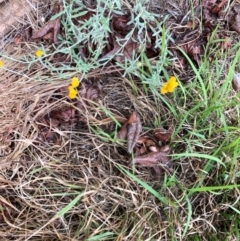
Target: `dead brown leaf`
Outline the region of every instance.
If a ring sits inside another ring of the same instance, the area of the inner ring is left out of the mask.
[[[158,163],[162,163],[162,164],[166,165],[170,163],[170,159],[167,155],[169,154],[166,152],[159,151],[157,152],[152,152],[148,154],[141,156],[135,157],[133,160],[133,164],[138,166],[145,167],[153,167],[157,165]]]
[[[135,157],[132,162],[132,165],[135,165],[141,167],[152,167],[157,175],[160,175],[162,170],[165,170],[164,166],[165,167],[170,168],[172,165],[172,163],[170,159],[167,155],[168,155],[170,150],[168,145],[163,147],[160,147],[162,148],[157,147],[156,152],[152,152],[148,154],[140,156],[136,156],[135,154]],[[162,164],[160,165],[157,164]]]
[[[139,144],[145,144],[149,139],[149,137],[147,136],[143,136],[139,137],[139,138],[137,142]]]
[[[160,151],[160,147],[158,146],[150,146],[149,149],[151,152],[159,152]]]
[[[158,146],[154,140],[153,140],[148,136],[141,136],[143,137],[139,137],[139,140],[138,138],[137,144],[141,145],[140,150],[140,154],[142,154],[146,153],[150,151],[152,152],[156,152],[159,151],[160,147]]]
[[[117,134],[117,138],[124,140],[128,139],[127,138],[127,124],[129,123],[125,122],[120,129]]]
[[[89,100],[96,100],[99,96],[101,91],[101,87],[100,85],[98,86],[90,86],[87,88],[85,90],[84,98],[88,99]]]
[[[154,135],[158,141],[165,142],[169,142],[171,138],[173,130],[173,127],[170,127],[169,130],[160,129],[160,128],[154,130]]]
[[[111,23],[111,27],[114,32],[123,36],[127,35],[127,33],[129,33],[133,27],[133,25],[128,23],[130,20],[130,14],[128,15],[121,15],[113,14]]]
[[[101,92],[102,88],[102,85],[98,82],[100,81],[96,80],[94,78],[86,81],[82,81],[81,84],[81,89],[79,90],[79,94],[80,98],[77,104],[77,107],[80,109],[84,109],[85,104],[89,105],[90,103],[90,101],[92,101],[96,100],[99,96]]]
[[[170,149],[169,145],[165,145],[165,146],[160,147],[159,151],[169,154],[170,153]]]
[[[62,109],[57,110],[53,110],[50,114],[50,118],[53,119],[57,120],[61,123],[60,124],[68,122],[73,119],[75,118],[76,113],[76,109],[72,107],[67,107]]]
[[[193,41],[195,42],[186,43],[186,44],[181,46],[181,47],[186,54],[187,54],[195,60],[199,67],[201,64],[200,55],[202,52],[201,46],[199,45],[197,45],[197,41]]]
[[[141,121],[139,115],[136,111],[134,111],[129,118],[122,126],[117,135],[118,138],[126,140],[127,138],[128,146],[128,151],[130,154],[133,150],[133,149],[138,141],[140,133],[142,128]]]
[[[140,117],[139,115],[135,110],[131,115],[128,122],[127,129],[128,130],[127,134],[128,148],[128,152],[131,153],[135,145],[136,144],[140,134],[142,127]]]
[[[142,147],[140,149],[140,155],[146,153],[147,152],[147,148],[146,145],[142,145]]]
[[[44,26],[32,36],[32,39],[44,38],[45,36],[48,40],[50,36],[51,37],[53,38],[53,42],[56,44],[58,43],[57,36],[59,34],[61,25],[61,17],[59,17],[53,20],[48,21],[48,23]],[[63,6],[59,3],[57,1],[54,5],[54,10],[55,14],[60,12],[63,10]],[[53,33],[48,33],[51,31],[53,31]]]
[[[230,23],[231,25],[231,29],[235,30],[236,32],[240,33],[240,13],[236,15],[235,15],[231,21]]]
[[[232,84],[233,82],[233,87],[236,92],[240,92],[240,73],[234,73],[233,79]]]

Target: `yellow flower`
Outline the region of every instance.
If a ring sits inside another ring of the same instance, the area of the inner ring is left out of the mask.
[[[175,76],[171,76],[167,82],[163,84],[162,88],[160,90],[161,94],[165,94],[171,92],[175,91],[174,90],[178,85],[178,84],[177,80]]]
[[[4,65],[4,63],[1,59],[0,61],[0,67],[1,69]]]
[[[77,93],[77,90],[76,90],[71,86],[68,87],[69,91],[69,94],[68,95],[70,99],[75,99],[77,95],[78,91]]]
[[[138,67],[142,67],[144,65],[140,62],[138,62],[137,65]]]
[[[79,81],[77,77],[73,77],[71,81],[72,88],[73,87],[75,88],[79,86]]]
[[[68,88],[69,91],[74,90],[75,90],[73,86],[71,85],[69,85]]]
[[[35,54],[39,59],[44,53],[44,51],[40,49],[38,49],[35,53]]]

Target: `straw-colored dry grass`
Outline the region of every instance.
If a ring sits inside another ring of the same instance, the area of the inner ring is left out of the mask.
[[[238,240],[236,225],[240,224],[239,216],[228,207],[239,201],[239,189],[198,192],[187,192],[192,188],[202,186],[218,186],[225,185],[224,177],[233,179],[226,184],[238,184],[239,178],[238,156],[234,158],[235,165],[231,164],[231,148],[223,150],[224,161],[234,174],[229,172],[227,167],[224,174],[223,166],[216,162],[209,172],[204,171],[208,160],[197,157],[186,156],[174,161],[173,167],[161,176],[156,176],[151,169],[143,168],[134,170],[134,175],[156,190],[160,195],[169,201],[165,204],[122,170],[119,163],[132,173],[128,165],[131,156],[127,153],[125,144],[114,140],[113,134],[116,130],[116,124],[104,109],[108,110],[122,124],[133,110],[137,111],[141,117],[144,134],[150,133],[159,123],[166,128],[174,124],[177,128],[195,101],[197,106],[199,99],[194,97],[189,103],[184,96],[167,99],[177,111],[177,116],[173,115],[162,101],[150,94],[146,96],[140,79],[123,77],[117,72],[110,74],[102,74],[100,70],[94,70],[87,75],[85,81],[97,81],[101,86],[101,92],[96,101],[87,104],[83,101],[83,109],[77,109],[80,119],[73,125],[62,125],[50,128],[58,141],[49,141],[42,138],[44,123],[43,119],[54,111],[77,107],[60,90],[68,86],[70,80],[64,80],[42,67],[41,63],[35,62],[29,71],[24,63],[12,61],[27,55],[33,55],[38,46],[30,42],[21,47],[8,40],[13,40],[17,33],[13,31],[2,39],[5,43],[3,51],[13,59],[3,58],[4,68],[0,69],[0,195],[0,240],[70,240],[123,240],[127,241],[150,240]],[[213,128],[219,128],[219,133],[207,129],[208,125],[203,123],[199,127],[195,126],[198,120],[193,118],[205,114],[204,110],[200,108],[192,113],[171,142],[172,153],[185,153],[191,148],[196,152],[212,155],[227,138],[220,130],[222,123],[213,123]],[[46,4],[33,7],[31,13],[39,17],[49,6]],[[238,123],[239,109],[235,111],[227,120]],[[210,138],[202,139],[195,128],[206,128],[205,136]],[[172,11],[183,11],[183,0],[177,10],[177,3],[171,3]],[[30,16],[24,20],[28,22],[31,18],[31,25],[36,27],[36,20]],[[67,207],[74,202],[80,193],[81,197],[71,208]],[[159,6],[152,4],[155,11]],[[190,88],[188,93],[195,92]]]

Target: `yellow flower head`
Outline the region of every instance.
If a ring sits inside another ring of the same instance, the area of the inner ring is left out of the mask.
[[[140,67],[144,66],[143,65],[142,62],[137,62],[137,66]]]
[[[0,62],[0,68],[4,66],[4,63],[1,59]]]
[[[162,93],[160,94],[165,94],[171,92],[175,91],[174,90],[178,85],[178,84],[177,80],[175,76],[171,76],[167,82],[163,84],[163,85],[160,91]]]
[[[69,94],[68,95],[70,99],[75,99],[77,95],[78,91],[77,93],[77,89],[76,91],[72,86],[69,86],[68,90],[69,88]]]
[[[73,86],[71,85],[69,85],[68,88],[69,91],[74,90],[75,90]]]
[[[35,52],[35,55],[39,58],[43,56],[44,52],[43,50],[39,49]]]
[[[72,87],[77,88],[79,85],[79,81],[77,77],[73,77],[71,81],[71,83]]]

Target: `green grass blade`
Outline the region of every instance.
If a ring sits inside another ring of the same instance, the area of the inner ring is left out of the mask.
[[[65,214],[76,205],[81,198],[85,193],[86,192],[82,192],[80,193],[79,193],[77,197],[74,199],[66,206],[56,214],[56,218],[58,218],[64,216],[64,214]]]
[[[105,239],[103,240],[108,240],[110,239],[108,238],[113,238],[113,236],[117,235],[113,232],[107,232],[102,234],[101,234],[88,238],[87,241],[99,241]],[[107,237],[108,239],[106,239]]]
[[[189,57],[182,49],[178,47],[179,50],[184,56],[188,61],[191,66],[193,70],[196,75],[196,76],[200,83],[202,90],[202,91],[204,98],[204,105],[207,106],[208,102],[208,97],[206,88],[203,80],[200,74],[200,71],[198,71],[194,64]]]
[[[183,233],[183,237],[185,236],[190,225],[190,223],[192,215],[192,208],[191,203],[188,197],[186,196],[187,205],[188,207],[187,222],[185,225],[185,227]]]
[[[183,157],[191,157],[202,158],[214,161],[224,166],[225,168],[225,164],[218,158],[217,157],[205,154],[197,153],[189,153],[185,152],[187,153],[182,153],[170,155],[173,156],[175,160],[180,158]]]
[[[234,211],[240,215],[240,210],[239,210],[234,207],[230,205],[229,207],[234,210]]]
[[[236,184],[238,185],[233,185],[217,186],[212,186],[206,187],[208,186],[193,188],[188,190],[192,193],[193,192],[204,192],[208,191],[223,190],[229,190],[235,188],[239,188],[240,186],[240,184]]]

